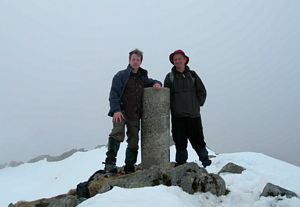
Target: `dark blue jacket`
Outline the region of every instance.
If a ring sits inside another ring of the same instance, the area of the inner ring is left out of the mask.
[[[120,71],[113,77],[112,84],[109,96],[110,109],[108,115],[112,117],[115,112],[121,112],[123,108],[122,107],[122,96],[124,92],[125,88],[130,76],[132,69],[130,65],[128,65],[127,69],[122,70]],[[161,82],[158,81],[150,78],[148,78],[148,71],[142,68],[139,68],[140,73],[141,71],[141,76],[144,83],[144,87],[152,87],[155,83],[159,83],[162,86]]]

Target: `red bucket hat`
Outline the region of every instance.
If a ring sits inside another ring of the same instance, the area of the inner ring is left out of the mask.
[[[169,58],[170,62],[174,65],[174,63],[173,58],[175,54],[181,54],[182,55],[187,59],[186,64],[187,65],[189,61],[189,57],[185,55],[184,51],[179,49],[180,50],[177,50],[170,54]]]

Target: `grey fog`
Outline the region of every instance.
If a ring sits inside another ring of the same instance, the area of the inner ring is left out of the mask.
[[[111,118],[106,115],[109,109],[108,96],[113,75],[128,65],[128,52],[137,47],[145,53],[142,67],[148,70],[149,76],[162,81],[172,66],[168,59],[169,54],[177,49],[183,49],[190,58],[189,66],[198,73],[206,87],[208,95],[206,103],[201,109],[205,138],[208,147],[217,153],[249,151],[262,153],[296,165],[300,166],[300,158],[298,149],[300,145],[300,23],[300,0],[248,0],[210,1],[194,0],[140,1],[136,0],[116,1],[80,1],[0,0],[0,164],[11,160],[25,161],[42,154],[58,155],[73,148],[91,149],[99,145],[105,144],[112,126]]]

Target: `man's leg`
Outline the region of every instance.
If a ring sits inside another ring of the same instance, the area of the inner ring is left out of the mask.
[[[140,120],[128,120],[126,121],[127,131],[127,137],[128,137],[127,141],[128,145],[126,151],[125,165],[124,169],[125,173],[130,173],[135,171],[135,167],[134,166],[137,161],[138,151],[139,134],[140,126]]]
[[[176,166],[186,163],[187,159],[188,159],[187,144],[187,140],[185,122],[185,118],[173,118],[172,116],[172,134],[176,149],[176,155],[175,159],[176,163]]]
[[[208,166],[211,164],[211,160],[209,160],[208,156],[208,152],[206,148],[206,144],[204,140],[204,137],[202,124],[201,117],[197,117],[199,118],[189,118],[188,124],[189,128],[189,139],[191,144],[193,148],[196,152],[199,158],[199,159],[204,167]]]
[[[125,133],[125,122],[124,120],[120,122],[113,122],[113,128],[110,134],[109,135],[108,146],[108,150],[106,153],[105,167],[105,171],[115,173],[117,172],[116,163],[116,159],[118,151],[120,146],[120,142],[124,141]]]

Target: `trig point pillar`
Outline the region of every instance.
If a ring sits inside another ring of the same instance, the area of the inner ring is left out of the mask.
[[[144,88],[143,109],[143,114],[141,122],[141,153],[142,167],[145,169],[149,168],[154,165],[159,165],[171,162],[170,161],[170,114],[169,110],[170,106],[170,93],[168,88],[162,88],[158,90],[151,88]]]

